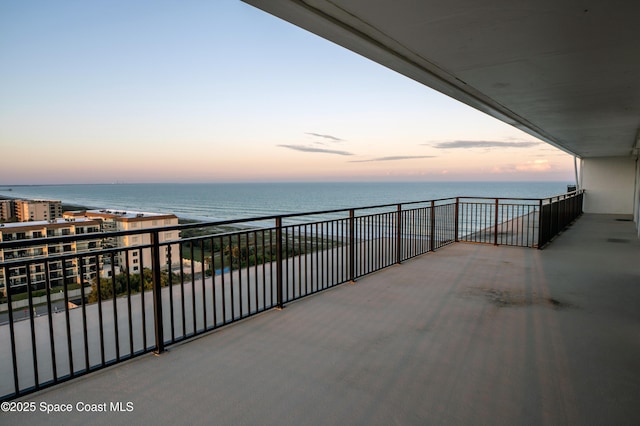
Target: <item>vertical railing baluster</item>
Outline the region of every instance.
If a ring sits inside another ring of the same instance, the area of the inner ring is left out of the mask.
[[[312,288],[315,283],[315,290],[313,291],[318,291],[320,289],[319,280],[319,255],[318,228],[318,224],[317,222],[312,225],[312,252],[313,254],[311,258],[311,269],[312,273],[311,276],[312,284]]]
[[[47,305],[48,323],[49,328],[50,348],[51,359],[52,365],[53,381],[57,382],[58,378],[57,373],[57,367],[55,349],[55,342],[53,324],[53,315],[51,303],[51,290],[50,283],[49,266],[49,262],[44,262],[45,284]]]
[[[337,235],[334,237],[336,242],[336,256],[337,262],[336,266],[337,278],[337,283],[342,283],[347,281],[346,277],[347,275],[346,271],[346,267],[345,250],[347,249],[346,242],[346,225],[347,227],[346,219],[338,219],[336,222],[336,229]]]
[[[301,229],[302,225],[298,225],[293,228],[293,256],[297,256],[297,276],[298,284],[297,282],[298,292],[298,297],[302,297],[303,295],[302,287],[303,280],[302,277],[303,268],[302,267],[301,242],[301,237],[302,233]]]
[[[210,260],[209,269],[211,274],[212,286],[212,304],[213,322],[212,326],[215,328],[217,325],[217,309],[216,286],[215,258],[215,241],[212,236],[209,241],[210,243]],[[169,273],[170,278],[171,280],[171,272]]]
[[[83,335],[83,345],[85,361],[85,371],[89,373],[90,367],[89,347],[88,342],[87,315],[86,309],[87,299],[85,290],[83,282],[80,285],[81,297],[82,301],[81,306],[82,317]],[[62,271],[63,279],[66,286],[67,283],[67,269],[66,258],[62,262]],[[67,305],[66,309],[68,310],[69,306]],[[99,294],[99,287],[97,287],[98,291]]]
[[[499,211],[499,200],[497,197],[495,200],[495,208],[494,229],[494,245],[498,246],[498,225],[499,221],[498,217]]]
[[[332,221],[331,234],[331,244],[332,262],[331,269],[333,273],[332,278],[332,286],[339,282],[339,271],[338,267],[339,263],[338,258],[339,253],[338,248],[337,241],[339,241],[338,222],[337,220]]]
[[[255,303],[256,313],[260,312],[259,301],[259,288],[258,281],[259,283],[258,274],[258,232],[254,230],[253,235],[253,247],[254,279],[255,299]],[[248,266],[250,263],[248,261]],[[251,256],[248,257],[251,259]],[[213,253],[212,256],[213,259]]]
[[[181,304],[181,309],[182,331],[182,338],[186,338],[186,304],[184,286],[185,277],[184,274],[184,249],[183,244],[179,244],[178,249],[179,247],[180,275],[180,282]]]
[[[251,316],[251,290],[250,285],[251,279],[250,275],[249,254],[249,233],[244,233],[244,250],[241,246],[239,253],[239,274],[241,275],[243,270],[242,266],[243,252],[246,257],[246,269],[245,267],[246,274],[247,306],[247,316]],[[238,237],[240,246],[241,241],[240,234]]]
[[[454,220],[454,242],[459,242],[460,240],[460,215],[461,217],[460,210],[460,201],[459,197],[456,197],[456,200],[454,210],[455,217]],[[462,211],[464,212],[464,208]]]
[[[129,257],[128,254],[125,258],[126,282],[127,304],[128,324],[130,355],[133,356],[134,352],[133,326],[132,313],[132,308],[131,297],[132,293],[131,288],[130,268],[129,261]],[[115,257],[112,252],[110,258],[112,266],[115,262]]]
[[[113,310],[114,334],[115,338],[115,342],[116,360],[120,361],[119,335],[118,323],[117,306],[117,297],[116,278],[115,269],[112,263],[112,294],[113,300],[112,304]],[[94,259],[97,265],[99,261],[97,253]],[[98,277],[96,281],[99,287],[100,281]],[[81,276],[81,282],[84,280]]]
[[[276,280],[277,302],[277,309],[284,309],[283,298],[283,270],[282,237],[282,217],[278,216],[275,220],[276,234]]]
[[[17,359],[16,346],[16,339],[14,325],[14,321],[11,290],[11,279],[8,266],[4,266],[3,271],[4,271],[5,289],[7,299],[8,315],[10,334],[11,353],[12,359],[14,390],[14,394],[18,395],[20,390],[19,383]]]
[[[470,225],[468,231],[467,231],[471,237],[470,241],[474,242],[478,242],[479,238],[482,234],[482,230],[484,225],[482,222],[481,216],[478,210],[478,202],[469,202],[468,205],[468,213],[470,220]]]
[[[276,300],[275,305],[273,300],[274,288],[273,289],[274,282],[274,269],[273,271],[274,265],[273,256],[274,252],[273,243],[273,233],[274,229],[269,229],[269,307],[273,307],[277,305],[278,301],[276,296]],[[276,264],[276,270],[275,272],[277,277],[277,270],[278,268]]]
[[[543,227],[544,223],[543,218],[543,199],[539,199],[538,208],[538,234],[537,249],[541,249],[544,243],[543,237],[544,239]]]
[[[175,327],[174,310],[173,289],[172,254],[172,245],[167,245],[167,254],[168,276],[169,305],[170,324],[171,334],[171,342],[175,344]]]
[[[356,221],[356,214],[354,208],[349,211],[349,281],[355,282],[356,278]]]
[[[206,293],[206,282],[205,259],[205,252],[204,239],[200,239],[200,260],[201,266],[200,264],[201,281],[202,299],[203,321],[203,328],[206,332],[207,328],[207,313],[206,300],[207,302]]]
[[[292,300],[289,295],[290,270],[289,253],[289,227],[285,227],[283,230],[284,234],[284,240],[283,273],[283,302]]]
[[[266,263],[265,240],[265,231],[263,228],[261,231],[261,244],[262,266],[262,310],[266,310],[267,305],[266,300]],[[305,260],[306,263],[306,257]]]
[[[139,248],[138,250],[139,268],[138,272],[139,280],[139,286],[141,305],[142,332],[143,348],[143,352],[147,352],[147,338],[146,315],[145,286],[144,269],[144,255],[143,249]],[[128,257],[129,253],[125,251],[125,255]]]
[[[160,354],[165,351],[164,338],[162,304],[161,274],[160,263],[160,257],[159,234],[157,230],[151,231],[152,255],[152,277],[153,287],[154,309],[154,320],[156,347],[155,354]]]
[[[28,262],[26,265],[26,273],[28,296],[29,318],[31,333],[32,354],[33,368],[34,373],[35,389],[40,389],[39,381],[38,366],[37,358],[36,335],[34,318],[36,315],[36,310],[33,304],[33,297],[31,285],[32,285],[31,272],[30,264]]]
[[[308,239],[308,225],[305,224],[304,227],[304,266],[304,286],[306,294],[310,294],[313,290],[309,288],[309,268],[308,264],[310,254],[309,253],[308,242],[307,237]]]
[[[191,299],[192,311],[193,333],[195,336],[197,333],[197,317],[196,300],[195,277],[195,267],[194,262],[195,258],[194,251],[194,243],[192,240],[189,244],[190,252],[190,263],[191,283],[192,301]]]
[[[70,377],[74,377],[73,351],[70,320],[69,309],[69,301],[68,286],[66,280],[64,270],[64,261],[62,261],[60,267],[62,271],[62,278],[64,298],[65,327],[66,334],[67,340],[67,350],[69,358],[69,365]],[[85,304],[83,299],[82,305]]]
[[[240,313],[240,318],[244,318],[244,310],[242,282],[242,276],[241,253],[241,248],[240,235],[236,233],[236,240],[237,246],[232,247],[232,270],[233,268],[233,258],[236,256],[233,256],[233,249],[237,247],[237,268],[238,274],[237,278],[238,284],[238,293]]]
[[[320,222],[320,229],[321,241],[320,245],[321,249],[320,256],[320,280],[322,289],[326,289],[327,283],[327,251],[325,250],[326,242],[326,232],[325,228],[326,224],[325,222]]]
[[[397,219],[396,217],[397,222],[396,226],[397,228],[396,243],[396,262],[394,263],[400,264],[402,260],[402,254],[401,256],[402,246],[402,205],[397,203]]]
[[[430,249],[431,251],[435,251],[435,222],[436,218],[435,211],[435,201],[431,200],[430,217]]]
[[[99,327],[100,352],[101,364],[103,367],[106,365],[105,356],[104,333],[103,313],[102,300],[102,289],[99,281],[96,286],[97,300],[98,305]],[[76,266],[80,271],[80,275],[83,272],[82,257],[78,257],[76,261],[80,264]],[[81,280],[80,284],[83,285],[82,280]]]
[[[219,241],[220,247],[220,255],[221,263],[220,267],[221,273],[221,298],[222,310],[223,324],[227,323],[226,307],[227,305],[226,301],[225,282],[225,265],[224,242],[224,238],[220,237]]]

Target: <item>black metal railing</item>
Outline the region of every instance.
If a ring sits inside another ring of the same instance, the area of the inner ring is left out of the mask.
[[[582,214],[584,191],[574,191],[569,193],[541,200],[540,203],[538,247],[541,248],[550,242],[555,236],[569,225],[573,221]]]
[[[126,236],[150,235],[149,243],[126,247],[108,247],[82,252],[64,252],[38,258],[0,259],[0,279],[6,294],[0,310],[0,393],[3,400],[17,397],[88,373],[148,352],[163,352],[166,346],[274,308],[282,308],[288,303],[459,241],[540,248],[581,213],[582,192],[574,192],[546,199],[455,198],[219,222],[203,223],[120,232],[0,242],[0,253],[29,247],[101,239],[107,242]],[[169,231],[198,231],[205,233],[165,242],[162,237]]]

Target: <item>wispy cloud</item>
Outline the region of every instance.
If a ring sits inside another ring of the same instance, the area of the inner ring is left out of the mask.
[[[539,142],[525,141],[497,141],[475,140],[456,140],[454,141],[441,142],[434,144],[423,144],[425,145],[429,145],[439,149],[445,149],[488,148],[527,148],[541,144]]]
[[[373,162],[390,161],[407,160],[418,159],[431,158],[435,158],[435,156],[430,156],[427,155],[423,156],[392,156],[380,157],[371,159],[363,160],[353,160],[348,162]]]
[[[544,159],[529,161],[526,163],[517,165],[516,168],[519,171],[527,171],[544,172],[550,170],[552,167],[548,160]]]
[[[311,132],[307,132],[306,134],[321,138],[328,139],[335,142],[339,142],[343,141],[343,139],[330,135],[315,133]]]
[[[492,167],[491,173],[507,173],[530,172],[546,172],[551,171],[553,167],[548,160],[544,159],[536,159],[538,160],[527,161],[526,163],[514,164],[506,164]]]
[[[293,150],[305,152],[318,153],[332,154],[346,156],[351,156],[355,154],[346,151],[329,149],[313,147],[314,146],[300,145],[291,145],[281,144],[277,146]]]

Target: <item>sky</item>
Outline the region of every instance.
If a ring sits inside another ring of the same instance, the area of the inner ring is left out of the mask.
[[[237,0],[178,0],[172,1],[0,0],[0,185],[57,183],[298,181],[573,181],[573,157],[527,134],[343,48]]]

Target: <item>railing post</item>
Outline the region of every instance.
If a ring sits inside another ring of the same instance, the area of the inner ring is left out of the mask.
[[[282,241],[282,218],[277,216],[275,220],[276,232],[276,275],[277,297],[277,309],[284,309],[283,298],[283,264]]]
[[[402,260],[402,205],[398,203],[397,208],[397,224],[396,247],[396,264],[400,264]]]
[[[559,197],[553,197],[557,199],[554,203],[552,200],[551,204],[552,210],[551,208],[552,214],[552,230],[550,233],[549,240],[557,235],[559,231]]]
[[[6,295],[7,299],[8,316],[10,333],[10,339],[13,373],[15,395],[18,395],[20,390],[19,381],[16,348],[16,336],[14,326],[13,307],[13,303],[11,295],[11,280],[9,270],[9,268],[5,265],[3,269],[4,273],[3,275]]]
[[[153,289],[154,311],[154,322],[156,346],[155,354],[162,354],[165,350],[164,341],[163,324],[162,297],[160,263],[159,231],[155,230],[151,231],[152,255],[152,271]]]
[[[542,245],[542,214],[543,200],[539,198],[538,213],[538,225],[537,248],[540,249]]]
[[[563,195],[558,196],[557,208],[558,206],[557,223],[557,230],[556,234],[559,234],[560,232],[564,227],[563,218],[564,204],[564,200]]]
[[[551,240],[551,218],[553,198],[545,198],[540,200],[540,238],[538,242],[538,248],[541,248]],[[546,215],[544,212],[545,208],[544,205],[545,200],[549,200],[548,211]]]
[[[456,197],[455,210],[454,232],[454,236],[455,242],[459,242],[459,197]]]
[[[433,199],[431,202],[430,223],[430,247],[431,251],[435,251],[435,202]]]
[[[355,280],[355,213],[354,209],[350,209],[349,212],[349,281],[353,283]]]
[[[495,200],[495,209],[494,230],[494,245],[498,246],[498,216],[499,204],[499,200],[497,197]]]
[[[35,315],[36,317],[36,309],[33,304],[32,281],[31,283],[32,277],[30,263],[26,263],[26,279],[28,298],[29,319],[31,334],[31,343],[33,366],[35,388],[37,391],[40,387],[37,350],[36,341],[36,330],[34,320]]]

